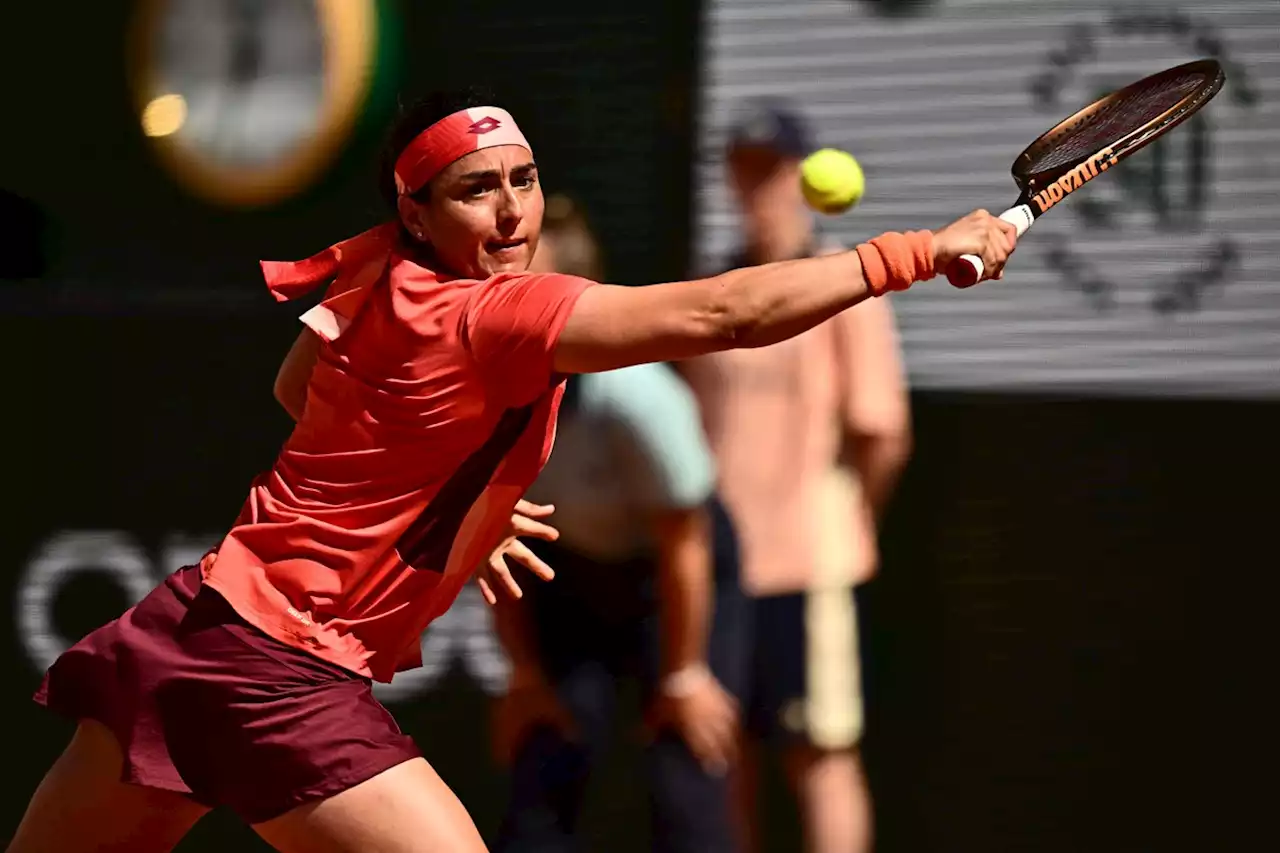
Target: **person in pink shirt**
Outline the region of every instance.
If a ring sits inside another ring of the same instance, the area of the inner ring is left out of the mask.
[[[742,537],[744,587],[755,600],[755,662],[744,714],[751,740],[781,742],[788,779],[797,797],[809,853],[864,853],[872,848],[870,798],[858,755],[862,718],[854,588],[876,572],[876,522],[909,455],[911,431],[907,392],[889,300],[875,299],[773,347],[725,351],[685,362],[681,368],[697,395],[720,474],[719,488]],[[731,267],[785,262],[839,250],[819,243],[800,191],[799,163],[815,148],[801,116],[781,103],[751,103],[734,131],[727,154],[730,182],[742,207],[745,241]],[[740,794],[747,801],[755,793],[753,750],[743,747]],[[750,802],[742,803],[744,818],[759,813]],[[748,821],[747,838],[753,841],[756,829]]]
[[[555,538],[542,509],[521,501],[551,452],[565,376],[781,342],[866,299],[925,280],[963,253],[978,253],[998,273],[1014,246],[1010,228],[981,210],[940,230],[885,234],[845,254],[642,288],[611,286],[565,275],[527,272],[540,237],[544,201],[532,147],[508,112],[470,94],[444,93],[407,109],[392,132],[382,184],[394,218],[301,262],[262,264],[269,288],[281,300],[324,289],[278,375],[277,395],[299,422],[269,471],[254,479],[242,509],[222,543],[197,565],[178,570],[120,618],[91,633],[52,664],[36,700],[79,723],[75,735],[34,793],[8,853],[168,852],[210,808],[228,808],[282,853],[478,853],[486,848],[466,810],[373,696],[371,683],[418,664],[419,635],[481,568],[487,595],[520,594],[505,561],[512,557],[546,580],[552,574],[517,537],[522,534]]]

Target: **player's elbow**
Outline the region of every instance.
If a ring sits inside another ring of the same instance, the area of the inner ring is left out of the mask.
[[[308,328],[302,331],[285,357],[277,373],[273,389],[276,399],[295,420],[300,420],[305,406],[309,381],[319,355],[320,339],[313,331]]]
[[[295,421],[301,418],[305,404],[305,390],[300,391],[296,384],[290,381],[283,370],[277,377],[273,387],[273,394],[276,400]]]

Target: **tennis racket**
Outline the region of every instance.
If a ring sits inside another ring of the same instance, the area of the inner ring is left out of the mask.
[[[1201,59],[1154,74],[1102,98],[1057,124],[1023,151],[1013,163],[1012,175],[1021,193],[1014,205],[999,216],[1016,227],[1019,238],[1041,217],[1077,189],[1177,126],[1207,104],[1221,90],[1226,78],[1218,61]],[[947,279],[956,287],[969,287],[981,280],[985,269],[980,257],[964,254],[947,268]]]

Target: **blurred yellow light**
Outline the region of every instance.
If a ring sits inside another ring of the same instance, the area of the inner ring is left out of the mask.
[[[184,125],[187,115],[187,106],[184,98],[178,94],[167,94],[155,98],[142,110],[141,121],[143,129],[148,137],[165,137],[177,132]]]

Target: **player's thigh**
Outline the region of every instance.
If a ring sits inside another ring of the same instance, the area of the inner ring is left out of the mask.
[[[416,758],[397,765],[368,780],[323,801],[298,807],[282,816],[254,827],[258,834],[281,853],[485,853],[486,848],[473,821],[463,805],[425,760]]]
[[[182,794],[120,782],[123,758],[119,743],[106,727],[89,719],[81,723],[70,743],[40,783],[7,850],[11,853],[90,853],[165,853],[170,850],[208,810]]]

